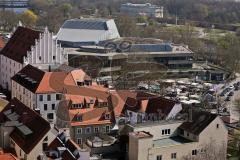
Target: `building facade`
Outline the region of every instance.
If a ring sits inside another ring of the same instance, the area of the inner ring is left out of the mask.
[[[13,34],[9,41],[1,51],[0,54],[1,63],[0,72],[1,76],[0,77],[0,84],[4,89],[11,90],[11,77],[13,76],[25,66],[28,64],[35,66],[43,70],[47,70],[59,67],[60,65],[68,62],[67,56],[66,56],[63,48],[58,44],[56,40],[53,39],[53,33],[50,33],[46,28],[44,32],[42,32],[19,26]]]
[[[150,124],[141,124],[134,126],[129,126],[133,132],[129,133],[129,159],[134,160],[169,160],[182,159],[187,157],[190,158],[200,159],[201,158],[206,159],[205,155],[212,156],[211,153],[219,153],[217,156],[222,159],[226,159],[226,150],[228,135],[227,129],[222,121],[218,116],[210,114],[211,113],[198,113],[193,119],[193,121],[182,121],[157,122]]]
[[[0,144],[2,148],[7,149],[11,148],[15,150],[17,157],[20,159],[32,160],[37,158],[44,150],[54,139],[57,136],[58,132],[56,129],[51,127],[50,124],[37,113],[25,105],[15,98],[10,101],[10,102],[4,109],[0,114],[1,120],[0,132],[1,137]]]

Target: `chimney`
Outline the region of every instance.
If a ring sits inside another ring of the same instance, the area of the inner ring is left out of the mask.
[[[192,122],[193,120],[193,116],[192,118],[193,114],[192,116],[193,109],[192,111],[192,106],[189,106],[188,111],[188,122]]]

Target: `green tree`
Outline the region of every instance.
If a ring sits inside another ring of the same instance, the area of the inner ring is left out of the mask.
[[[24,25],[32,27],[35,26],[37,21],[38,17],[34,12],[30,10],[28,10],[24,11],[25,12],[21,15],[21,19],[24,24]]]
[[[116,22],[119,32],[122,37],[125,37],[136,36],[138,32],[138,27],[137,29],[136,23],[134,19],[127,16],[119,16],[116,20]]]
[[[64,18],[69,18],[70,17],[70,13],[73,7],[72,6],[70,3],[63,3],[60,7],[60,9],[63,14]]]

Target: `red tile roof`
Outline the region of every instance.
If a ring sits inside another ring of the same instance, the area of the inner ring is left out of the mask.
[[[9,153],[2,153],[4,154],[0,154],[0,160],[20,160],[18,158]]]
[[[22,132],[16,127],[10,135],[10,136],[17,145],[27,154],[31,152],[31,151],[47,133],[50,129],[50,124],[37,113],[28,107],[23,104],[18,100],[15,98],[10,101],[10,102],[4,109],[0,114],[0,123],[4,123],[10,120],[5,116],[4,112],[7,111],[15,112],[19,116],[18,121],[27,127],[32,131],[32,133],[24,136]]]
[[[4,150],[0,149],[0,160],[20,160],[18,158],[11,153],[7,152]]]
[[[106,97],[107,91],[107,89],[100,85],[98,85],[94,83],[93,82],[91,86],[78,86],[76,82],[85,79],[90,80],[86,73],[84,72],[80,69],[76,69],[70,72],[63,71],[59,72],[45,72],[37,68],[30,65],[27,65],[14,76],[11,79],[15,81],[26,88],[35,93],[65,93],[73,95],[80,95],[97,97],[100,99]],[[32,80],[36,82],[34,83],[30,82],[26,77],[30,78]],[[26,76],[21,76],[24,75]]]
[[[119,90],[111,92],[111,98],[112,104],[114,108],[114,111],[115,117],[119,117],[123,112],[125,105],[128,104],[133,106],[136,105],[137,101],[136,103],[137,98],[139,100],[145,100],[149,98],[150,97],[155,97],[156,95],[151,94],[144,92],[133,91],[127,90]]]
[[[128,97],[130,98],[127,98],[126,103],[125,103],[123,111],[128,110],[135,111],[133,112],[151,113],[157,113],[161,112],[162,116],[166,116],[170,113],[174,106],[177,102],[172,100],[167,99],[162,97],[149,97],[145,99],[141,99],[135,98],[137,99],[132,98]]]
[[[0,51],[5,45],[5,44],[2,37],[0,37]]]
[[[41,32],[39,31],[38,31],[23,27],[18,27],[10,39],[0,53],[9,58],[20,63],[23,63],[23,57],[27,55],[27,51],[30,51],[32,45],[33,46],[35,44],[35,40],[40,38],[39,37]]]

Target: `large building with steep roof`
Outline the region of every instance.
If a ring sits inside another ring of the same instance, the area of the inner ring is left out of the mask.
[[[96,82],[92,82],[91,78],[86,74],[83,70],[79,69],[70,70],[69,72],[65,71],[57,71],[47,72],[39,69],[30,65],[27,65],[21,70],[12,77],[12,97],[15,97],[28,106],[32,109],[38,111],[43,117],[51,122],[55,122],[56,118],[55,113],[57,109],[59,103],[65,95],[71,99],[76,99],[79,101],[81,100],[76,97],[78,96],[82,96],[86,98],[86,102],[90,104],[88,97],[92,97],[96,98],[97,97],[100,101],[103,97],[104,101],[107,94],[108,96],[107,89],[102,86],[98,85]]]
[[[68,62],[67,58],[64,53],[64,49],[58,44],[56,40],[53,39],[53,33],[50,33],[46,28],[44,32],[39,31],[24,27],[19,26],[15,31],[10,39],[0,53],[0,63],[1,61],[0,68],[0,85],[5,89],[11,90],[11,77],[19,71],[28,64],[35,66],[43,70],[47,70],[49,69],[58,67],[60,65]]]
[[[56,129],[51,127],[49,122],[42,118],[39,114],[28,107],[15,98],[10,101],[10,102],[4,109],[4,110],[0,112],[0,120],[1,124],[0,126],[1,134],[0,146],[5,149],[13,148],[15,151],[18,158],[21,159],[32,160],[37,158],[43,151],[53,140],[57,136],[58,132]]]
[[[134,160],[150,160],[154,159],[159,160],[188,159],[217,159],[222,160],[226,159],[227,147],[228,135],[228,131],[226,127],[221,118],[214,114],[206,112],[193,112],[192,119],[190,118],[185,121],[181,120],[159,121],[152,122],[132,125],[127,125],[129,133],[129,159]]]
[[[98,44],[99,42],[113,39],[120,38],[116,25],[113,19],[109,19],[91,18],[82,18],[78,19],[74,19],[66,20],[60,29],[57,35],[57,38],[58,42],[62,44],[62,46],[67,47],[78,47],[82,45]]]

